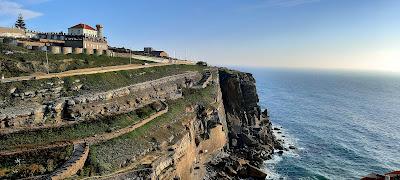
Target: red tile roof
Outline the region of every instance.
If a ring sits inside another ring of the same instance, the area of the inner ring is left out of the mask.
[[[400,175],[400,169],[399,171],[395,171],[385,174],[386,175],[396,175],[394,174]]]
[[[70,28],[80,28],[85,29],[92,30],[96,31],[97,30],[92,27],[86,24],[79,23],[81,24],[78,24]]]

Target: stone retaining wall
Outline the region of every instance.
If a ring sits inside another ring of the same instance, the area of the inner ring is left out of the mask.
[[[20,128],[37,127],[47,123],[48,120],[52,120],[52,123],[58,123],[64,120],[86,120],[106,116],[119,114],[129,112],[145,104],[149,104],[155,101],[163,99],[174,99],[182,96],[181,88],[191,86],[197,83],[201,78],[200,72],[187,72],[187,73],[170,76],[117,89],[105,92],[98,93],[66,98],[55,98],[51,101],[43,103],[32,103],[22,106],[7,107],[0,110],[0,130]],[[27,95],[36,93],[29,93],[25,92]]]
[[[58,180],[65,179],[70,177],[74,175],[81,169],[82,169],[88,156],[89,152],[89,146],[86,144],[75,144],[73,153],[70,159],[60,168],[51,174],[45,179]]]
[[[201,74],[197,72],[189,72],[187,73],[166,77],[159,79],[137,84],[114,90],[105,92],[81,96],[70,99],[67,99],[64,111],[64,119],[77,120],[84,120],[97,118],[100,116],[106,116],[125,113],[129,112],[139,107],[144,104],[148,104],[163,99],[175,99],[182,96],[181,88],[190,87],[201,79]]]
[[[62,47],[62,53],[65,54],[71,54],[72,52],[72,47]]]
[[[55,54],[60,54],[61,52],[61,47],[59,46],[49,46],[49,49],[50,53]]]
[[[73,48],[73,54],[82,54],[83,52],[83,48]]]
[[[116,57],[120,57],[127,58],[131,57],[135,59],[150,61],[154,62],[163,63],[168,63],[169,61],[169,59],[162,58],[160,57],[155,57],[147,56],[137,55],[129,53],[122,53],[114,52],[114,56]]]

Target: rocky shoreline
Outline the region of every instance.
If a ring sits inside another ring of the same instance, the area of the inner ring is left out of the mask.
[[[94,92],[86,96],[81,96],[70,98],[58,109],[53,110],[64,120],[66,116],[69,121],[89,121],[99,115],[112,116],[129,112],[158,99],[167,99],[170,103],[170,111],[156,121],[147,121],[140,125],[141,131],[137,130],[141,134],[134,134],[130,137],[121,135],[108,140],[103,143],[95,143],[91,148],[84,165],[78,167],[79,171],[69,174],[72,178],[111,179],[124,179],[128,178],[149,179],[265,179],[268,174],[261,169],[265,161],[271,159],[274,154],[278,155],[285,150],[280,141],[274,134],[274,129],[269,119],[267,110],[261,111],[254,77],[251,74],[222,68],[204,67],[203,71],[168,76],[153,80],[125,86],[102,92]],[[102,137],[103,130],[77,138],[71,139],[76,141],[89,137]],[[46,154],[37,157],[45,160],[40,166],[47,167]],[[44,119],[49,113],[34,117],[38,120]],[[31,117],[33,113],[28,113],[27,120]],[[15,134],[25,138],[25,134]],[[41,102],[39,98],[31,100]],[[119,134],[123,130],[119,130],[114,134]],[[81,132],[81,128],[73,131]],[[95,156],[97,152],[103,156]],[[115,143],[111,146],[106,142]]]
[[[272,124],[270,122],[267,110],[261,112],[261,108],[258,104],[259,100],[255,84],[255,80],[252,74],[239,72],[226,69],[219,70],[221,88],[227,119],[228,134],[229,144],[226,146],[225,151],[215,156],[207,165],[207,174],[206,179],[245,179],[249,178],[258,179],[265,179],[268,175],[260,169],[259,169],[265,160],[270,160],[276,149],[283,150],[282,145],[273,134]]]

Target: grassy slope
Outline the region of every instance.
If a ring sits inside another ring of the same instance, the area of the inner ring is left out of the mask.
[[[22,132],[5,135],[0,135],[0,139],[3,139],[0,142],[0,150],[11,150],[18,147],[26,145],[37,145],[48,144],[59,141],[68,141],[82,138],[117,130],[134,124],[140,120],[145,118],[156,111],[148,107],[143,107],[145,114],[142,113],[138,116],[136,112],[133,112],[121,115],[106,118],[101,120],[91,121],[87,121],[68,126],[56,128],[39,129],[34,131]]]
[[[152,147],[151,143],[167,141],[173,135],[175,136],[183,133],[185,128],[182,124],[182,121],[196,115],[193,113],[187,113],[185,110],[186,107],[196,104],[202,104],[206,106],[212,104],[217,93],[216,86],[210,86],[205,89],[199,90],[184,90],[185,97],[174,101],[169,101],[169,111],[162,116],[157,118],[134,131],[125,135],[113,139],[91,147],[90,155],[90,164],[87,164],[86,169],[96,169],[96,173],[103,174],[109,173],[118,169],[123,162],[133,157],[137,156],[137,152]]]
[[[70,96],[82,94],[86,93],[101,92],[122,87],[127,86],[138,83],[158,79],[167,76],[183,73],[187,71],[201,71],[205,68],[201,66],[189,65],[171,65],[169,66],[157,67],[141,69],[122,71],[103,73],[99,74],[85,75],[66,77],[61,79],[65,82],[63,86],[65,90],[67,90],[73,85],[75,81],[80,80],[79,84],[84,84],[87,90],[76,92],[78,91],[64,91],[63,96]],[[52,79],[35,80],[18,82],[8,83],[0,83],[0,100],[9,102],[11,103],[15,103],[9,94],[9,90],[13,87],[17,88],[21,92],[33,91],[37,90],[42,89],[47,86],[47,83],[54,83],[60,80],[54,78]]]
[[[23,178],[40,175],[47,174],[51,172],[62,165],[71,155],[73,150],[73,145],[69,145],[64,147],[58,147],[49,149],[33,151],[32,152],[5,156],[0,157],[0,179],[16,179]],[[20,164],[15,160],[20,159]]]
[[[18,68],[14,66],[9,66],[8,69],[0,69],[0,74],[5,74],[6,77],[15,76],[27,75],[35,72],[39,72],[46,73],[47,71],[45,63],[46,63],[46,59],[45,52],[39,51],[28,50],[24,48],[0,43],[0,61],[5,62],[5,61],[17,63],[22,66],[27,68]],[[81,54],[78,55],[74,54],[62,55],[64,54],[48,54],[50,72],[60,72],[70,70],[86,68],[107,66],[124,65],[128,64],[132,61],[132,64],[141,64],[145,62],[150,63],[146,61],[134,59],[115,57],[109,57],[104,55],[100,56]],[[6,55],[1,51],[6,50],[14,51],[14,54]]]
[[[141,69],[125,71],[112,72],[92,75],[76,76],[69,77],[64,79],[67,86],[68,82],[72,82],[77,79],[80,79],[81,83],[88,85],[91,92],[96,91],[103,91],[108,90],[115,89],[129,85],[135,84],[147,81],[158,79],[167,76],[183,73],[187,71],[201,71],[205,67],[190,65],[171,65],[167,66],[157,67]]]

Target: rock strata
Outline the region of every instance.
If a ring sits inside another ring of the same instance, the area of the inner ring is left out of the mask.
[[[251,74],[234,71],[226,69],[219,69],[220,84],[227,120],[228,134],[229,144],[227,145],[225,157],[216,156],[207,166],[209,175],[207,177],[210,179],[220,178],[229,179],[248,178],[259,179],[264,179],[267,175],[259,169],[264,160],[270,159],[275,149],[283,148],[273,134],[272,125],[268,118],[268,114],[266,110],[263,112],[258,104],[259,100],[255,84],[255,80]]]

